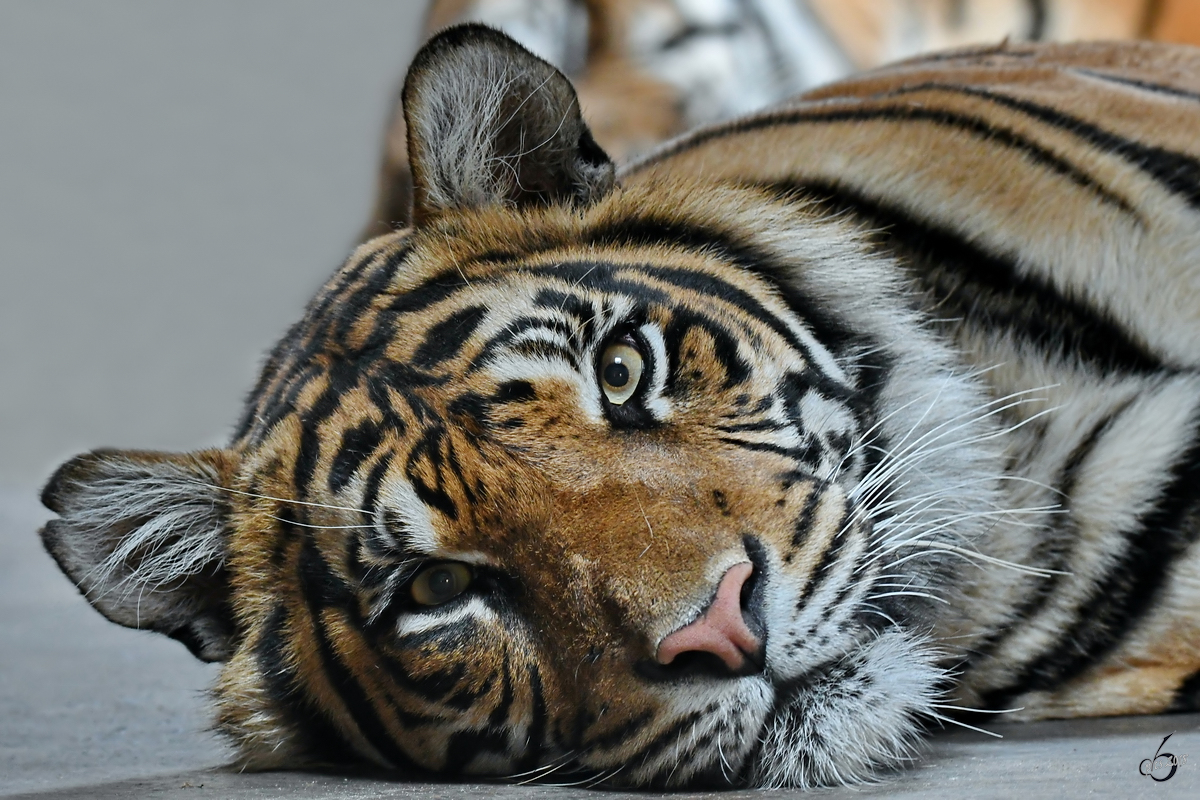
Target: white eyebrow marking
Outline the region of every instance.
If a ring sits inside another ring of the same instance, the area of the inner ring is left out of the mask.
[[[437,553],[442,547],[433,523],[428,506],[421,500],[410,482],[401,478],[391,478],[384,483],[380,495],[380,508],[394,512],[402,527],[401,538],[405,549],[414,550],[429,555]],[[385,525],[385,515],[377,515],[378,525]],[[386,535],[394,535],[395,531],[381,531]]]

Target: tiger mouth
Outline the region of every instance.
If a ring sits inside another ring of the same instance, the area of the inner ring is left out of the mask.
[[[734,699],[724,723],[726,741],[753,742],[741,752],[703,750],[683,734],[674,746],[691,750],[688,762],[679,762],[678,771],[688,775],[682,782],[663,775],[650,776],[650,785],[665,789],[732,789],[763,786],[794,785],[814,787],[827,784],[838,774],[863,777],[879,769],[893,766],[909,754],[942,674],[931,662],[919,640],[898,627],[880,631],[864,631],[861,639],[841,653],[794,675],[772,674],[768,667],[757,675],[741,676],[748,683],[757,683],[773,694],[767,708],[753,718],[733,713]],[[897,680],[895,671],[897,658],[912,667],[908,676]]]

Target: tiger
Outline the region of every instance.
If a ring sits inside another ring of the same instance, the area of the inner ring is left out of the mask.
[[[474,21],[500,29],[568,75],[576,86],[585,118],[598,143],[618,164],[634,159],[668,138],[690,129],[747,114],[856,72],[933,50],[996,41],[1055,41],[1140,38],[1200,45],[1200,5],[1190,0],[435,0],[428,6],[424,26],[425,37],[451,24]],[[404,117],[397,106],[385,135],[374,208],[360,239],[367,239],[407,226],[412,202]]]
[[[928,732],[990,710],[1021,720],[1197,710],[1200,692],[1200,51],[1186,46],[1133,43],[997,44],[923,56],[827,86],[759,113],[693,131],[618,169],[589,131],[569,78],[499,31],[470,23],[434,35],[414,57],[402,94],[414,191],[412,226],[360,244],[269,355],[229,446],[184,453],[99,449],[65,462],[44,487],[44,546],[97,611],[118,624],[164,633],[222,669],[213,690],[215,722],[250,769],[367,764],[413,779],[468,776],[648,789],[824,786],[873,780],[914,761]]]

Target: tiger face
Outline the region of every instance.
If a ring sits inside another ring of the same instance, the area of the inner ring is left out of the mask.
[[[182,640],[202,658],[227,662],[216,690],[219,724],[253,766],[364,760],[404,771],[532,778],[577,773],[597,782],[633,786],[813,785],[861,778],[905,755],[948,679],[935,639],[954,625],[933,601],[954,590],[944,553],[985,524],[967,513],[994,500],[992,430],[979,389],[918,320],[890,265],[840,221],[750,187],[705,183],[693,176],[616,186],[612,166],[584,128],[570,84],[555,70],[488,28],[465,26],[438,35],[416,57],[404,93],[416,194],[415,228],[367,242],[331,280],[269,359],[232,446],[185,456],[103,451],[69,461],[46,487],[45,502],[62,516],[42,532],[48,548],[101,611],[119,623],[159,630]]]

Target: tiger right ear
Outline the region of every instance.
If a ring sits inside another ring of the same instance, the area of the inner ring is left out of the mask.
[[[463,25],[449,28],[432,38],[417,54],[409,71],[402,94],[414,188],[414,222],[418,225],[446,210],[502,204],[519,205],[566,201],[584,204],[597,200],[615,185],[615,167],[584,124],[574,88],[561,72],[498,31],[479,25]]]

